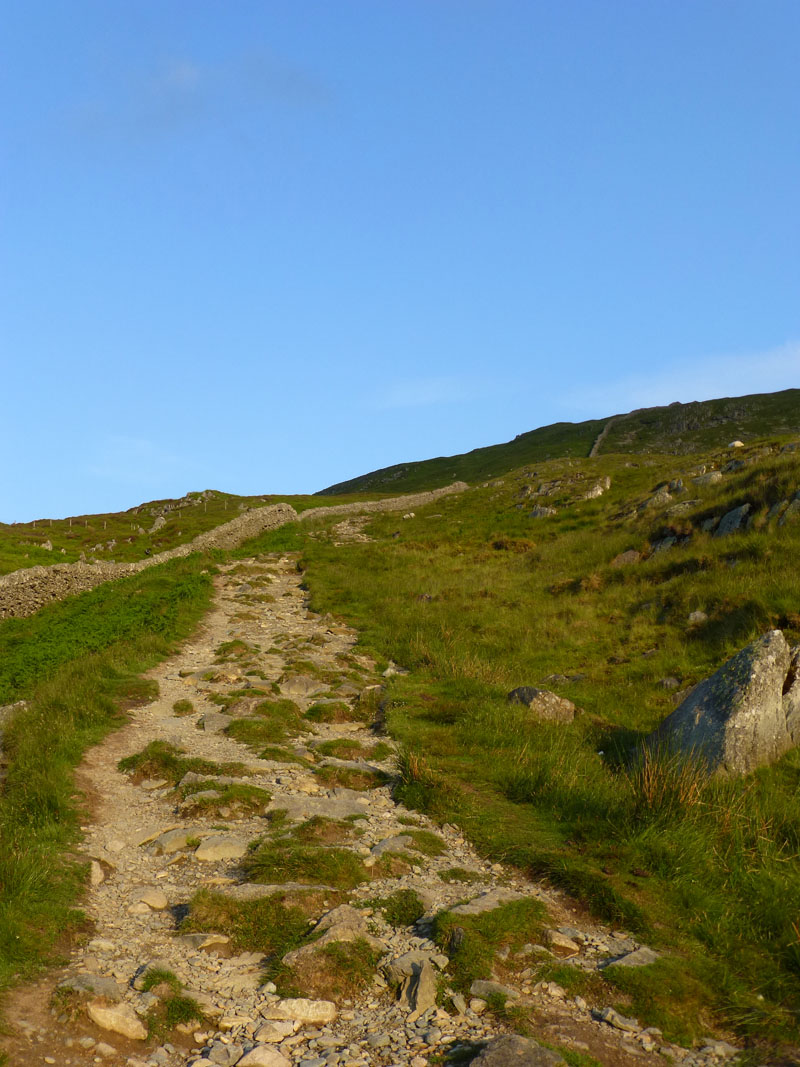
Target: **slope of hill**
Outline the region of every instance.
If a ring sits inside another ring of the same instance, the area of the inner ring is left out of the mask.
[[[387,728],[406,747],[400,792],[405,802],[462,828],[487,857],[546,876],[605,919],[649,938],[660,959],[634,972],[610,968],[590,975],[553,958],[532,965],[536,980],[551,981],[589,1001],[596,997],[690,1044],[701,1039],[709,1026],[754,1043],[796,1041],[800,994],[800,945],[797,938],[800,747],[743,780],[705,780],[678,759],[638,766],[630,755],[695,686],[756,637],[778,627],[791,645],[800,644],[800,583],[793,561],[800,546],[800,443],[777,444],[768,438],[731,451],[726,421],[722,449],[691,455],[607,455],[536,462],[400,520],[379,516],[361,529],[365,539],[344,549],[320,534],[303,547],[305,574],[315,611],[335,613],[359,629],[361,651],[397,665],[384,699]],[[520,686],[548,689],[582,709],[570,724],[543,721],[507,699],[509,692]],[[762,1050],[752,1063],[795,1062]]]
[[[517,467],[551,459],[615,453],[656,453],[683,454],[723,447],[732,439],[750,441],[770,435],[778,437],[800,433],[800,388],[780,392],[640,409],[626,414],[578,423],[557,423],[520,434],[510,442],[476,449],[465,454],[394,465],[341,482],[321,490],[318,495],[373,491],[407,492],[430,488],[458,479],[473,483],[499,476]]]

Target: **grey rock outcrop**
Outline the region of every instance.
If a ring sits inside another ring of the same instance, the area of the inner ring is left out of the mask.
[[[511,691],[507,698],[510,703],[517,703],[526,705],[539,718],[543,720],[566,723],[574,721],[576,708],[572,702],[549,691],[527,686],[522,686]]]
[[[740,506],[729,511],[723,516],[714,534],[714,537],[722,537],[738,531],[741,529],[751,510],[751,503],[745,503]]]
[[[786,728],[793,745],[800,745],[800,646],[795,646],[791,651],[790,667],[784,687],[783,700],[783,707],[786,723]]]
[[[710,677],[699,684],[647,739],[647,746],[681,752],[705,762],[710,773],[744,775],[758,767],[772,763],[795,744],[787,724],[787,713],[794,724],[800,716],[800,687],[789,669],[798,659],[792,655],[781,631],[773,629],[742,649]]]
[[[781,526],[798,515],[800,512],[800,491],[791,501],[786,508],[780,518],[778,524]]]

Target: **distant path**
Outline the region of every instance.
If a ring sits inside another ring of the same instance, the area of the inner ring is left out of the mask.
[[[610,418],[596,439],[589,453],[589,458],[593,458],[599,454],[600,448],[614,423],[620,420],[624,416],[615,416]]]
[[[182,545],[132,563],[76,563],[24,568],[0,577],[0,619],[32,615],[46,604],[84,591],[106,582],[130,575],[175,558],[185,557],[196,551],[210,548],[231,549],[267,530],[278,528],[294,521],[305,521],[327,515],[403,510],[424,505],[444,496],[461,492],[469,487],[465,482],[456,482],[451,485],[435,490],[376,501],[368,501],[314,508],[299,514],[290,504],[282,503],[251,509]]]

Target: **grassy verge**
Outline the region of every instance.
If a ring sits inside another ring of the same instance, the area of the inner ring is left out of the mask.
[[[610,968],[603,978],[607,998],[656,1026],[672,1016],[675,1035],[690,1042],[714,1027],[755,1040],[793,1041],[800,1004],[800,943],[796,907],[800,883],[800,750],[744,780],[703,784],[669,761],[635,772],[628,756],[675,705],[675,696],[709,674],[734,652],[770,627],[781,626],[791,644],[800,642],[800,575],[793,563],[800,549],[800,522],[781,527],[767,517],[769,507],[800,489],[800,464],[792,455],[758,459],[711,487],[690,482],[701,460],[649,457],[632,466],[613,456],[582,464],[560,461],[506,476],[504,483],[437,501],[406,523],[394,515],[377,515],[367,530],[375,542],[337,548],[322,536],[307,540],[302,552],[314,610],[337,612],[359,629],[362,648],[384,665],[392,658],[410,673],[392,679],[385,703],[388,728],[404,745],[402,799],[463,827],[484,853],[550,879],[609,921],[638,933],[665,953],[665,963],[632,975]],[[518,685],[540,685],[574,701],[583,712],[568,726],[538,722],[524,706],[508,704],[505,694]],[[749,531],[722,539],[698,531],[699,520],[736,506],[750,500],[755,521]],[[645,504],[660,483],[682,477],[695,504],[674,521]],[[617,553],[692,533],[689,539],[629,567],[612,565]],[[530,488],[546,481],[555,516],[530,519]],[[600,499],[581,498],[601,475],[610,475],[613,488]]]
[[[140,674],[171,653],[176,641],[187,638],[210,603],[211,580],[205,558],[193,556],[93,590],[48,608],[27,619],[0,622],[0,701],[26,699],[27,707],[15,716],[4,737],[6,772],[0,814],[0,991],[19,979],[30,977],[51,955],[55,941],[79,927],[83,918],[75,906],[85,881],[86,867],[65,854],[79,839],[79,798],[74,795],[73,771],[86,749],[123,721],[125,706],[153,696],[152,683],[143,682]]]

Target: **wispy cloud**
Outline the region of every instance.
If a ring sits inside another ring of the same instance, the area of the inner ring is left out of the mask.
[[[407,379],[390,383],[375,391],[369,398],[370,406],[378,410],[435,406],[468,402],[479,398],[489,388],[489,384],[470,377],[452,375],[450,376],[432,376]]]
[[[331,87],[309,72],[268,51],[253,50],[217,63],[201,63],[188,56],[177,56],[124,76],[117,74],[108,80],[102,97],[84,100],[73,115],[74,125],[85,135],[99,137],[168,132],[211,118],[223,116],[228,123],[236,116],[260,108],[301,111],[316,108],[330,101]]]
[[[677,360],[667,366],[654,368],[651,373],[626,377],[572,390],[562,395],[562,404],[576,413],[596,416],[646,407],[664,405],[676,401],[684,402],[775,391],[800,386],[800,341],[793,341],[765,351],[728,354],[716,354],[692,360]]]

